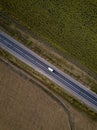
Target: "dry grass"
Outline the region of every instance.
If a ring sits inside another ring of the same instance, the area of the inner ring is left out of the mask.
[[[72,115],[73,113],[74,118],[74,122],[75,130],[96,130],[97,128],[97,121],[93,120],[84,113],[85,112],[79,111],[75,108],[74,108],[72,109],[71,110]]]
[[[48,95],[41,89],[38,86],[37,88],[37,83],[33,82],[30,82],[28,78],[25,78],[12,71],[12,68],[8,67],[3,63],[0,62],[0,130],[62,130],[67,129],[65,130],[70,130],[70,128],[67,114],[61,106],[53,99]]]

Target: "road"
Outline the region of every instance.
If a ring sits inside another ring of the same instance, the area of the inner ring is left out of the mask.
[[[4,32],[0,31],[0,47],[4,49],[28,65],[41,73],[53,81],[61,87],[65,89],[70,94],[79,100],[84,103],[92,109],[97,112],[97,94],[88,89],[84,86],[69,76],[61,71],[57,68],[42,58],[37,55],[37,54],[33,52],[29,49],[6,34]]]

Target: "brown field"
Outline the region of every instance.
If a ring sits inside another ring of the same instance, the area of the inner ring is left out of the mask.
[[[67,111],[51,96],[46,93],[42,88],[41,90],[41,86],[33,80],[34,81],[28,79],[30,78],[26,76],[25,73],[20,72],[20,70],[16,69],[5,63],[1,61],[0,62],[0,130],[70,130],[72,127],[72,130],[96,130],[97,126],[97,121],[95,121],[89,117],[83,112],[73,107],[68,103],[66,101],[60,100],[65,103],[66,108],[68,105],[69,115],[69,117]],[[70,115],[73,115],[71,116],[73,120],[70,119]],[[69,121],[71,120],[72,122]]]
[[[67,113],[66,112],[62,106],[58,103],[51,97],[39,87],[37,83],[29,81],[29,78],[25,77],[27,76],[22,75],[13,69],[7,64],[4,63],[0,61],[0,130],[70,130],[70,126]]]

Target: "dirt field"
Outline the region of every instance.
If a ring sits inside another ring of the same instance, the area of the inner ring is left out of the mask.
[[[68,115],[64,108],[58,103],[49,95],[41,89],[40,85],[36,83],[33,80],[33,82],[23,74],[18,72],[20,71],[19,70],[17,71],[8,65],[0,61],[0,130],[70,130],[70,123]],[[72,127],[73,129],[71,130],[96,130],[97,126],[97,121],[95,121],[91,119],[83,112],[79,111],[75,108],[73,108],[70,104],[65,101],[63,101],[70,112],[69,114],[72,115],[73,121]]]
[[[23,76],[21,76],[13,70],[13,69],[2,62],[0,62],[0,130],[70,130],[70,126],[67,113],[65,111],[55,100],[44,92],[41,88],[37,86],[35,82],[28,81],[30,80]]]

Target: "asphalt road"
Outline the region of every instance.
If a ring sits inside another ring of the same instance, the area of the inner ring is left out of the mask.
[[[73,79],[69,76],[61,71],[51,64],[47,62],[47,61],[40,57],[36,54],[30,50],[20,43],[15,40],[14,39],[3,32],[0,31],[0,47],[4,49],[22,61],[28,65],[41,73],[46,76],[57,84],[59,85],[72,95],[88,106],[92,108],[93,110],[97,111],[97,94],[96,94],[82,85],[78,82]],[[53,71],[51,71],[47,68],[49,67],[53,69]]]

